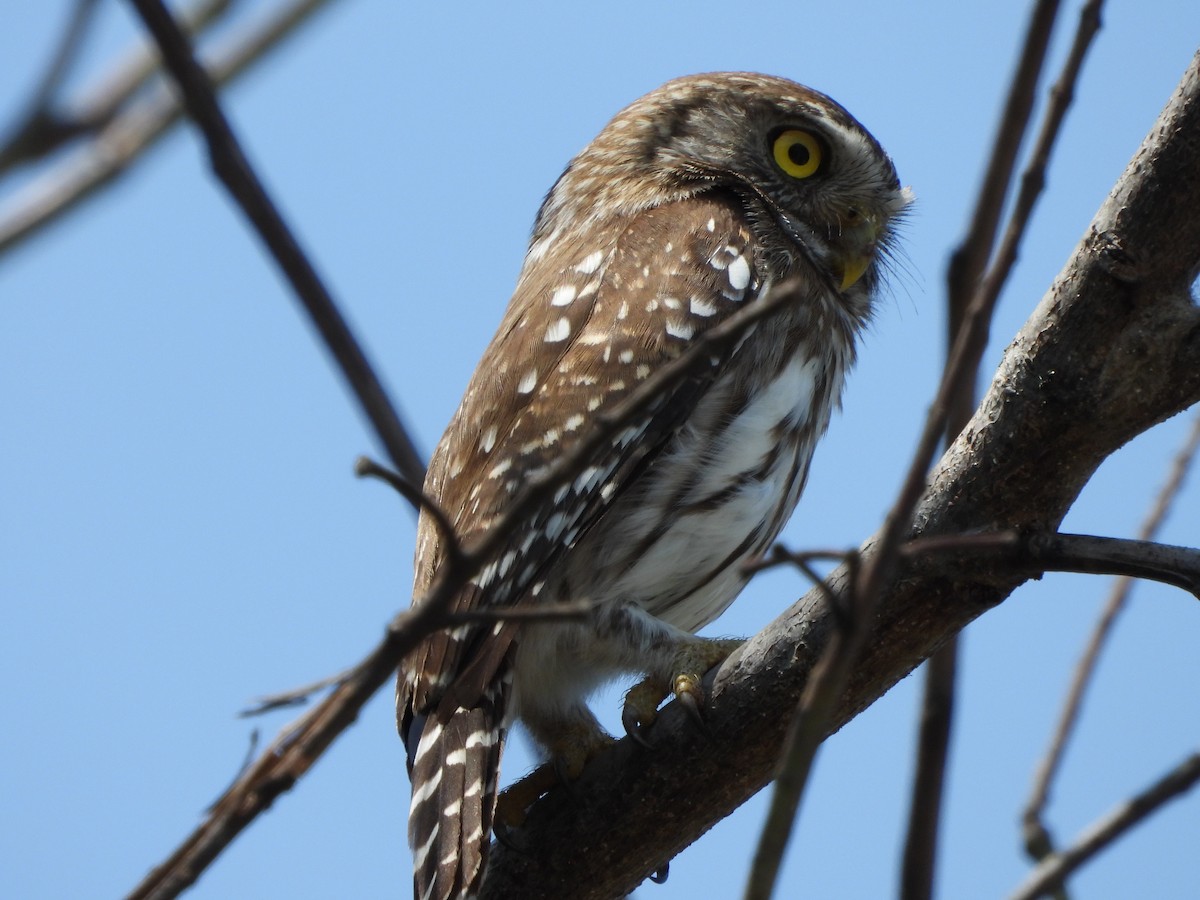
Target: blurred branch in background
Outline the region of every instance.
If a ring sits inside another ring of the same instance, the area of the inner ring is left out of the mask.
[[[216,98],[216,86],[194,55],[187,37],[160,0],[131,0],[158,45],[165,65],[177,84],[187,110],[203,134],[212,170],[250,221],[287,280],[330,353],[398,473],[415,489],[424,482],[425,465],[369,360],[318,273],[251,166]]]
[[[1030,798],[1022,817],[1023,839],[1026,851],[1035,862],[1042,862],[1055,853],[1053,840],[1044,818],[1052,783],[1060,768],[1067,744],[1078,721],[1085,693],[1095,673],[1099,656],[1111,632],[1117,616],[1127,604],[1134,582],[1128,575],[1115,579],[1108,599],[1077,667],[1049,748],[1038,768]],[[1200,412],[1193,417],[1193,426],[1172,464],[1165,483],[1138,532],[1139,540],[1153,541],[1166,519],[1200,448]]]
[[[973,297],[979,297],[982,325],[970,339],[968,371],[951,399],[946,431],[947,448],[967,425],[976,406],[979,369],[998,297],[1011,271],[1044,184],[1047,166],[1074,94],[1084,58],[1100,26],[1101,0],[1089,0],[1082,8],[1071,47],[1057,82],[1051,87],[1049,102],[998,251],[994,250],[1004,198],[1009,194],[1018,149],[1032,111],[1033,93],[1047,49],[1057,4],[1041,3],[1034,9],[1024,51],[1013,81],[968,236],[951,257],[947,272],[948,344],[958,337]],[[955,703],[959,645],[956,634],[927,661],[923,697],[918,729],[917,752],[899,891],[903,900],[926,900],[933,896],[939,826]]]
[[[1064,851],[1051,853],[1043,859],[1023,884],[1010,896],[1009,900],[1037,900],[1061,887],[1066,877],[1136,825],[1170,801],[1181,796],[1200,780],[1200,753],[1192,753],[1184,761],[1147,789],[1119,806],[1108,815],[1084,831],[1073,845]]]
[[[175,92],[159,77],[159,57],[152,45],[140,44],[70,100],[57,97],[64,79],[87,36],[92,2],[80,0],[46,75],[24,111],[0,139],[0,190],[9,194],[0,201],[0,256],[23,242],[102,187],[111,184],[183,117],[183,109]],[[228,83],[277,47],[330,0],[282,0],[264,16],[238,26],[215,46],[200,49],[210,79],[218,85]],[[185,27],[201,39],[230,7],[229,0],[199,0],[183,8],[179,16]],[[16,189],[9,187],[19,167],[40,166],[32,180]]]

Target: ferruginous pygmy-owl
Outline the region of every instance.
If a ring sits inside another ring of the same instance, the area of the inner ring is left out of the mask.
[[[709,354],[682,379],[675,379],[508,533],[494,558],[455,596],[451,610],[486,610],[585,601],[591,614],[574,621],[482,620],[434,633],[403,662],[396,704],[413,786],[409,828],[417,899],[472,897],[481,884],[496,806],[499,763],[507,727],[518,718],[565,778],[610,741],[584,702],[596,685],[626,673],[645,676],[627,698],[622,721],[636,737],[670,694],[697,708],[703,699],[700,677],[737,645],[693,635],[727,607],[747,582],[742,563],[766,551],[788,519],[803,489],[813,449],[837,405],[858,334],[868,320],[896,223],[911,198],[876,139],[831,98],[780,77],[721,72],[673,80],[627,107],[572,161],[542,203],[514,297],[431,461],[424,489],[466,544],[486,533],[523,489],[586,438],[595,422],[713,327],[749,305],[762,303],[785,279],[801,285],[794,300]],[[445,539],[430,515],[422,514],[418,528],[414,598],[419,603],[447,556]],[[500,811],[519,821],[527,797]]]

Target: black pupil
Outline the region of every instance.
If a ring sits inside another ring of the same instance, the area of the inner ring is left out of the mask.
[[[801,143],[798,142],[791,145],[787,151],[790,161],[797,166],[802,167],[809,163],[811,156],[809,148]]]

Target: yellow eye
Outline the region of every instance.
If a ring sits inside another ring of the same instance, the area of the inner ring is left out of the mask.
[[[824,160],[822,144],[816,136],[810,132],[796,129],[789,129],[781,132],[773,139],[772,148],[775,163],[789,176],[799,179],[806,179],[817,173],[822,167]]]

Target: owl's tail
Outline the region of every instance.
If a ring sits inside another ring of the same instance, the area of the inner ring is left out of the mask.
[[[510,680],[501,676],[488,685],[470,709],[442,703],[425,717],[406,721],[405,743],[410,749],[409,770],[413,788],[409,819],[409,840],[414,856],[414,900],[465,900],[478,894],[485,869],[496,801],[500,761],[505,735],[505,716]]]

